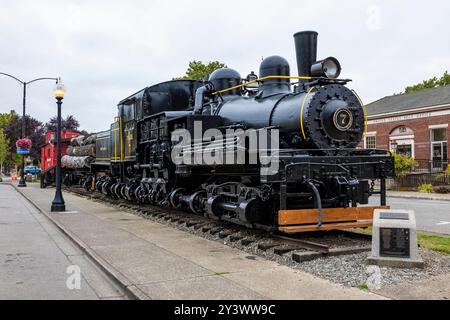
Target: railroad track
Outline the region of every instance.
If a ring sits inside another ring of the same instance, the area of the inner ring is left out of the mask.
[[[325,231],[293,235],[288,235],[268,232],[246,228],[226,222],[211,219],[171,208],[164,208],[145,204],[141,205],[133,203],[120,199],[113,199],[97,192],[92,193],[80,188],[65,188],[65,190],[77,195],[105,203],[124,209],[133,214],[189,232],[208,239],[219,240],[233,247],[237,247],[247,252],[252,252],[264,256],[271,255],[275,257],[287,257],[298,263],[331,256],[354,254],[371,251],[371,236],[344,230]]]

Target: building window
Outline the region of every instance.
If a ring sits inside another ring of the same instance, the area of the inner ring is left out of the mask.
[[[406,144],[402,145],[397,145],[396,152],[396,153],[409,156],[410,158],[412,155],[412,144]]]
[[[414,139],[403,139],[405,138],[396,139],[390,138],[390,151],[396,153],[409,156],[410,157],[414,158]]]
[[[436,170],[445,170],[448,164],[447,150],[448,146],[447,127],[442,127],[440,128],[433,128],[430,133],[431,143],[430,141],[431,146],[430,150],[431,152],[432,168]]]
[[[368,135],[370,136],[366,136],[365,141],[365,148],[368,149],[376,149],[376,136],[374,135]]]
[[[435,142],[447,142],[447,128],[439,128],[435,129],[432,129],[432,141]]]

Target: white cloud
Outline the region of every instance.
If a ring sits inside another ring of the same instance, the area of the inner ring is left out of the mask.
[[[261,58],[274,54],[285,56],[290,61],[292,74],[297,74],[292,34],[301,30],[315,30],[319,32],[319,57],[336,56],[342,63],[344,77],[353,79],[351,86],[359,92],[364,101],[368,102],[402,90],[405,86],[442,73],[450,67],[450,23],[447,16],[450,9],[450,4],[445,1],[430,0],[426,2],[400,0],[394,1],[285,1],[150,1],[146,0],[122,1],[83,0],[63,1],[44,0],[36,1],[16,1],[0,0],[0,71],[14,74],[26,80],[43,76],[62,76],[69,91],[63,107],[65,114],[72,114],[80,120],[83,128],[94,131],[106,129],[115,114],[117,101],[144,87],[183,74],[190,60],[219,60],[238,70],[243,76],[252,70],[257,71]],[[41,82],[33,85],[29,90],[28,113],[44,122],[56,113],[51,95],[53,83]],[[21,112],[21,89],[12,80],[0,77],[0,113],[14,107]]]

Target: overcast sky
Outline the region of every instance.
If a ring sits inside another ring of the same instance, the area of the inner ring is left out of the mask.
[[[274,0],[242,1],[208,1],[94,0],[52,1],[0,0],[0,72],[10,73],[26,81],[39,77],[62,77],[67,89],[67,94],[63,107],[63,115],[72,114],[80,120],[82,129],[97,131],[106,129],[116,113],[117,102],[144,87],[183,75],[190,60],[218,60],[237,70],[244,76],[253,70],[257,72],[261,58],[275,54],[283,56],[290,62],[292,75],[297,75],[293,37],[293,33],[304,30],[315,30],[319,32],[318,57],[336,56],[343,66],[342,77],[354,79],[351,85],[361,96],[365,103],[402,91],[404,87],[450,70],[450,2],[442,0],[413,1],[409,0],[380,1],[342,0],[290,1]],[[48,80],[31,85],[28,91],[27,113],[44,122],[56,113],[52,90],[54,84]],[[22,94],[20,84],[0,75],[0,112],[6,112],[13,108],[21,114]]]

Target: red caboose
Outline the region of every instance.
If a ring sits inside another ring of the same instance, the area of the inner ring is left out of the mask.
[[[45,134],[45,143],[41,150],[41,169],[43,173],[50,168],[56,166],[57,156],[56,132],[50,131]],[[61,156],[66,155],[67,149],[70,144],[72,138],[80,135],[80,133],[73,131],[61,131]]]

